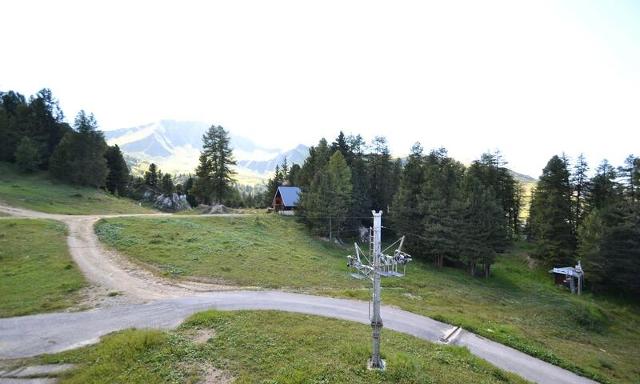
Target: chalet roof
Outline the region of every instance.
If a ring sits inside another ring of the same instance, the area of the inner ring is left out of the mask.
[[[301,191],[299,187],[289,186],[280,186],[275,194],[279,193],[282,199],[284,206],[291,207],[297,206],[298,201],[299,197]]]

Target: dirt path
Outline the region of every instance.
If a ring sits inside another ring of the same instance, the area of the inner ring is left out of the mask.
[[[83,292],[84,301],[81,306],[90,306],[129,303],[137,303],[152,300],[191,296],[202,293],[241,288],[236,286],[230,286],[193,282],[177,282],[162,278],[136,265],[125,257],[112,250],[108,249],[100,243],[94,231],[94,225],[100,218],[119,217],[154,217],[171,216],[171,214],[156,213],[158,214],[74,215],[51,214],[12,207],[0,204],[0,211],[7,213],[12,217],[46,219],[58,220],[66,224],[68,228],[67,242],[72,258],[92,286]]]

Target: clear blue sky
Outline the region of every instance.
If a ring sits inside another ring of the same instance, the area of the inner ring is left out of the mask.
[[[604,156],[617,165],[630,153],[640,154],[640,1],[395,1],[257,2],[160,1],[58,2],[52,1],[2,1],[3,53],[0,62],[0,89],[32,94],[42,87],[50,87],[70,119],[81,108],[94,112],[104,130],[131,126],[166,118],[213,122],[270,146],[291,147],[299,143],[313,144],[321,137],[334,138],[339,130],[361,133],[366,137],[386,135],[395,154],[406,154],[414,141],[420,140],[426,148],[444,146],[461,161],[471,161],[484,151],[499,148],[515,170],[537,176],[551,155],[564,151],[572,157],[584,151],[593,168]]]

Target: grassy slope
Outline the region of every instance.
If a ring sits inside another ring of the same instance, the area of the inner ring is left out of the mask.
[[[321,287],[328,283],[338,282],[341,288],[356,287],[357,283],[346,277],[346,261],[339,257],[338,249],[308,236],[304,230],[290,221],[281,220],[277,217],[264,215],[233,218],[199,217],[146,218],[139,220],[104,219],[99,222],[96,229],[100,239],[142,262],[150,264],[166,275],[174,277],[192,276],[222,280],[232,284],[260,286],[273,288],[286,286],[298,288]]]
[[[640,358],[636,352],[640,339],[640,309],[636,306],[589,295],[573,296],[553,285],[550,277],[544,269],[530,268],[526,261],[527,248],[523,244],[512,252],[500,257],[494,267],[492,279],[471,278],[462,271],[446,268],[437,271],[428,264],[416,262],[409,266],[405,279],[384,279],[383,302],[455,324],[585,375],[614,382],[638,382],[640,378]],[[312,292],[367,300],[369,292],[366,283],[349,279],[344,256],[353,250],[335,247],[309,237],[303,227],[289,219],[270,216],[240,218],[202,217],[195,218],[151,219],[120,218],[101,221],[96,228],[101,240],[139,261],[150,264],[164,273],[174,277],[198,276],[202,278],[221,279],[231,283],[269,287],[299,287]]]
[[[139,206],[133,200],[115,197],[100,190],[92,188],[74,186],[58,182],[49,178],[47,173],[43,172],[27,175],[17,172],[15,166],[4,162],[0,162],[0,201],[11,205],[49,213],[64,214],[148,213],[153,211]]]
[[[6,317],[58,310],[74,304],[77,298],[77,291],[85,285],[84,279],[69,256],[65,239],[66,228],[63,224],[48,220],[21,220],[2,219],[0,225],[0,317]]]
[[[268,311],[218,312],[210,311],[194,315],[176,331],[128,330],[107,336],[98,345],[42,358],[46,362],[71,362],[80,364],[78,369],[63,377],[61,383],[196,383],[207,365],[223,370],[235,379],[234,383],[460,383],[524,383],[521,379],[497,369],[475,357],[462,348],[432,344],[412,337],[389,331],[384,332],[383,357],[387,359],[388,369],[383,373],[366,370],[366,362],[370,353],[369,348],[370,326],[312,316]],[[194,333],[210,330],[211,337],[199,343],[193,341]]]

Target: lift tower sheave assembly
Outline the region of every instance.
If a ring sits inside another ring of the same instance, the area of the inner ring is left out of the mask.
[[[382,211],[378,212],[372,211],[373,215],[373,227],[369,232],[369,258],[355,243],[355,256],[348,255],[348,266],[354,270],[351,274],[354,278],[371,280],[373,285],[373,312],[370,317],[372,329],[372,355],[368,363],[368,369],[385,370],[385,361],[380,358],[380,337],[383,324],[380,312],[381,292],[381,277],[400,277],[404,276],[406,265],[411,260],[411,256],[403,252],[401,249],[404,242],[404,236],[384,250],[381,250]],[[399,244],[392,256],[384,254],[384,252],[397,244]],[[398,270],[399,265],[403,267],[402,274]]]

